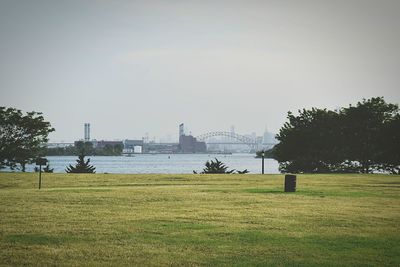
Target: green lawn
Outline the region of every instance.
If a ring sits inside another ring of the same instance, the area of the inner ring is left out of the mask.
[[[400,266],[400,176],[374,175],[298,175],[298,193],[283,193],[283,175],[125,175],[103,174],[86,175],[72,174],[44,174],[42,190],[37,190],[37,174],[0,173],[0,265],[30,266],[63,265],[116,266],[125,265],[150,266]]]

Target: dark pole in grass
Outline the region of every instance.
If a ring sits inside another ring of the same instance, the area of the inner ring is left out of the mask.
[[[39,189],[41,189],[41,173],[42,171],[41,166],[43,165],[39,165]]]
[[[36,161],[36,165],[39,165],[39,189],[41,189],[41,175],[42,171],[41,167],[42,165],[46,165],[47,161],[47,159],[45,158],[37,158]]]
[[[261,153],[262,159],[262,174],[264,174],[264,162],[265,152],[263,149]]]

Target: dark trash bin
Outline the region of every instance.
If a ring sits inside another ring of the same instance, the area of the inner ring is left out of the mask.
[[[287,192],[295,192],[296,190],[296,175],[287,174],[286,176],[285,174],[285,182],[284,191]]]

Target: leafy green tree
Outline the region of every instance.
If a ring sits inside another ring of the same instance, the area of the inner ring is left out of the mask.
[[[80,154],[78,157],[78,160],[75,161],[77,162],[75,166],[69,165],[70,166],[66,168],[66,172],[69,173],[95,173],[95,167],[89,164],[90,163],[90,159],[87,159],[85,162],[85,156],[84,154]]]
[[[399,111],[398,106],[394,104],[386,103],[382,96],[358,102],[356,106],[350,106],[341,110],[341,128],[343,139],[343,148],[345,151],[345,159],[351,162],[356,162],[355,165],[359,167],[359,171],[363,173],[370,173],[375,169],[379,169],[382,162],[382,155],[385,149],[381,141],[386,139],[394,141],[398,140],[399,131],[396,134],[395,130],[390,130],[390,127],[396,127],[395,123],[391,126],[387,126],[397,116]],[[386,144],[386,149],[390,149],[393,144]],[[399,153],[397,149],[397,154]]]
[[[359,102],[355,105],[335,111],[321,109],[301,110],[297,116],[288,112],[288,122],[280,129],[277,139],[281,142],[274,147],[273,154],[278,161],[282,172],[353,172],[370,173],[376,170],[383,170],[398,174],[400,163],[399,110],[398,105],[386,103],[382,97],[377,97]]]
[[[379,162],[380,170],[388,172],[392,174],[400,174],[400,114],[396,114],[393,118],[386,122],[381,135],[379,144],[381,148],[381,153],[377,157],[377,161]]]
[[[20,109],[0,107],[0,168],[3,168],[7,166],[14,170],[19,165],[21,169],[24,173],[26,164],[32,163],[36,158],[44,154],[44,144],[46,144],[48,140],[48,134],[54,131],[50,123],[45,121],[42,113],[36,112],[28,112],[24,115]]]
[[[341,136],[339,131],[337,131],[339,123],[339,115],[335,112],[324,109],[318,109],[314,108],[310,110],[300,110],[298,117],[288,111],[288,120],[280,130],[276,138],[280,141],[273,149],[274,158],[278,160],[280,164],[280,170],[283,172],[331,172],[334,167],[341,162],[341,158],[342,153],[340,145]]]

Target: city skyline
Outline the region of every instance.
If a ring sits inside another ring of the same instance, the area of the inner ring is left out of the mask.
[[[73,143],[76,141],[94,141],[107,140],[112,141],[135,140],[143,140],[146,142],[169,143],[178,143],[179,139],[180,133],[176,132],[176,134],[166,134],[159,136],[152,135],[148,132],[146,132],[141,136],[133,136],[118,138],[103,138],[97,135],[96,131],[93,136],[92,129],[92,124],[89,122],[84,122],[82,130],[82,136],[74,140],[49,140],[49,143]],[[256,133],[255,131],[247,133],[237,133],[235,125],[231,125],[229,129],[219,129],[219,131],[229,132],[239,134],[248,137],[254,138],[259,137],[263,137],[267,134],[270,136],[276,134],[271,132],[265,126],[264,132],[260,133]],[[211,132],[219,132],[210,130],[211,131],[200,133],[194,133],[189,129],[185,125],[183,133],[186,135],[191,135],[195,137]]]
[[[184,1],[39,1],[0,1],[0,106],[14,107],[25,111],[40,111],[56,130],[49,135],[51,141],[72,141],[82,138],[82,124],[90,122],[98,139],[141,138],[147,131],[151,136],[176,135],[176,126],[183,121],[195,135],[210,131],[227,130],[234,124],[238,133],[263,133],[266,123],[271,132],[277,133],[286,120],[287,112],[312,107],[334,109],[356,103],[364,98],[383,96],[387,102],[398,104],[400,100],[399,85],[400,54],[397,49],[400,45],[400,2],[391,0],[379,1],[360,0],[338,1]]]

